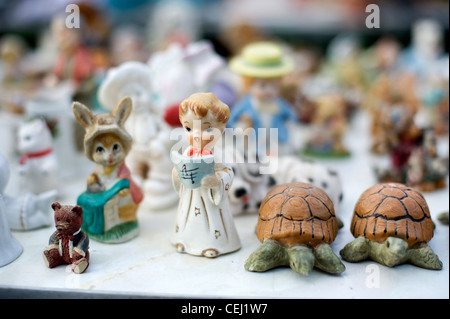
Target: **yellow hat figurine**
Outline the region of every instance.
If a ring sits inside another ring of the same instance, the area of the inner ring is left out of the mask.
[[[230,61],[230,67],[232,71],[244,76],[256,78],[274,78],[283,76],[293,71],[294,67],[294,64],[292,60],[284,55],[281,46],[272,42],[256,42],[248,45],[243,49],[241,54]]]

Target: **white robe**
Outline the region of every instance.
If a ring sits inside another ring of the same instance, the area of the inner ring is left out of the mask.
[[[215,162],[215,173],[220,182],[218,186],[211,188],[201,187],[194,189],[186,188],[182,183],[173,178],[173,183],[175,190],[179,193],[180,199],[177,213],[175,229],[171,239],[172,245],[182,244],[186,253],[193,255],[202,255],[203,252],[209,249],[215,249],[219,255],[232,252],[241,248],[240,241],[232,216],[229,205],[228,192],[234,175],[231,167],[225,164]]]

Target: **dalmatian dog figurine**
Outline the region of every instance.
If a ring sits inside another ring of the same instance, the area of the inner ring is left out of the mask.
[[[257,213],[260,205],[264,197],[271,188],[277,184],[295,182],[304,182],[312,184],[321,188],[328,194],[335,207],[335,211],[339,212],[339,206],[343,198],[342,184],[338,173],[322,164],[293,156],[279,156],[277,168],[273,174],[261,174],[259,168],[259,163],[248,163],[246,160],[233,162],[232,167],[235,173],[232,187],[230,189],[229,193],[233,214],[238,215],[245,213]],[[340,228],[342,224],[338,217]]]

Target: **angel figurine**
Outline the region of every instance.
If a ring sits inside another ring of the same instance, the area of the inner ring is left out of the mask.
[[[172,151],[172,160],[175,165],[172,179],[174,187],[180,196],[180,200],[177,213],[175,230],[171,239],[172,244],[176,246],[177,251],[199,256],[214,257],[241,249],[240,240],[230,210],[228,192],[234,175],[230,166],[222,160],[219,149],[216,153],[214,146],[221,137],[225,129],[229,116],[229,108],[212,93],[196,93],[183,101],[179,107],[179,117],[185,131],[186,138],[190,145],[181,155],[178,151]]]

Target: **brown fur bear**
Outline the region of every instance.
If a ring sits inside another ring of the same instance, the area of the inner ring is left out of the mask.
[[[49,239],[49,244],[47,248],[44,252],[44,261],[50,269],[62,264],[72,264],[72,272],[80,274],[84,272],[89,267],[89,238],[81,229],[83,221],[83,209],[79,206],[62,205],[56,202],[51,205],[55,213],[54,217],[56,230]]]

